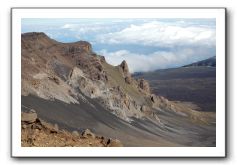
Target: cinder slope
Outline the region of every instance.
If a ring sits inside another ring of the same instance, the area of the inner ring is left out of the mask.
[[[121,147],[123,146],[120,141],[116,139],[106,138],[102,136],[97,136],[88,129],[83,130],[81,133],[77,131],[73,131],[72,133],[65,130],[60,129],[57,124],[53,125],[42,120],[42,119],[38,118],[37,113],[33,110],[32,110],[28,112],[22,112],[21,117],[21,141],[22,147]]]

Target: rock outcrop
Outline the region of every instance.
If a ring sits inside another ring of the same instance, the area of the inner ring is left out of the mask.
[[[132,82],[132,80],[131,76],[126,76],[125,78],[125,82],[129,84],[133,83]]]
[[[154,107],[161,104],[155,103],[155,96],[150,99],[151,91],[148,83],[145,79],[135,80],[130,74],[127,62],[125,60],[118,66],[112,66],[107,63],[104,56],[98,55],[93,52],[91,44],[85,41],[81,41],[72,43],[61,43],[51,39],[43,33],[27,33],[22,35],[22,94],[27,95],[31,94],[49,100],[59,100],[68,103],[80,104],[81,101],[86,102],[91,102],[86,98],[96,99],[107,109],[122,119],[128,121],[133,117],[140,118],[147,116],[152,116]]]
[[[63,50],[62,54],[69,62],[70,63],[79,68],[85,73],[88,78],[94,81],[99,80],[106,82],[107,80],[107,76],[105,72],[101,63],[102,63],[104,58],[100,56],[95,54],[92,49],[91,44],[85,41],[78,41],[80,42],[66,44],[62,44]]]
[[[96,137],[94,133],[93,133],[88,129],[87,129],[83,131],[82,136],[82,137],[87,138],[95,138]]]
[[[119,64],[119,69],[122,74],[123,77],[126,83],[131,84],[133,80],[129,71],[129,69],[126,61],[124,59],[120,65]]]
[[[30,110],[30,112],[28,113],[22,112],[21,115],[21,121],[26,123],[30,123],[28,124],[33,123],[36,121],[37,117],[37,115],[35,111],[34,110]]]
[[[143,79],[139,79],[141,80],[138,80],[138,85],[139,89],[141,89],[144,93],[149,94],[150,94],[150,87],[148,81],[147,81]]]
[[[117,139],[108,139],[108,141],[106,143],[108,147],[123,147],[123,144]]]
[[[120,67],[122,72],[124,76],[125,77],[130,76],[130,75],[127,63],[124,59],[121,64],[118,66]]]

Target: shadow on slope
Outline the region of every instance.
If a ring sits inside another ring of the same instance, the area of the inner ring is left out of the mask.
[[[134,75],[134,77],[139,78],[143,78],[149,81],[151,89],[155,94],[163,96],[173,101],[179,101],[192,102],[199,106],[201,111],[214,112],[216,111],[216,67],[206,67],[200,66],[198,67],[185,67],[168,69],[158,70],[153,72],[141,73]]]

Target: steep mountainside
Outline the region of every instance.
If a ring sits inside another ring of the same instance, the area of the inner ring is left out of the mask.
[[[195,111],[195,105],[178,102],[170,101],[163,97],[152,94],[149,83],[144,78],[135,79],[130,75],[126,60],[117,66],[113,66],[107,63],[104,57],[93,52],[91,44],[85,41],[81,41],[72,43],[60,43],[50,38],[43,33],[34,33],[23,33],[21,38],[22,56],[22,111],[27,112],[31,109],[35,110],[39,116],[48,122],[57,123],[62,128],[71,131],[89,128],[95,133],[121,140],[125,146],[171,146],[194,145],[210,146],[215,145],[215,133],[213,127],[206,126],[215,122],[214,114],[205,114]],[[167,122],[167,116],[174,116],[173,122]],[[199,137],[209,138],[205,144]],[[176,138],[184,134],[188,136],[185,138]],[[197,132],[190,133],[190,130],[195,130],[196,128]],[[197,133],[201,134],[195,138]],[[177,130],[172,130],[178,126]],[[208,136],[204,133],[208,131]],[[183,119],[179,122],[177,119]]]
[[[43,33],[28,33],[22,35],[22,94],[26,95],[30,94],[38,96],[42,98],[52,100],[57,99],[69,103],[80,103],[78,97],[82,100],[87,101],[83,95],[92,98],[98,98],[103,105],[122,119],[129,120],[130,116],[139,118],[143,116],[156,117],[151,108],[154,104],[151,99],[151,94],[149,90],[149,85],[144,79],[136,80],[131,77],[126,61],[122,61],[121,65],[115,67],[108,64],[103,56],[98,55],[93,52],[91,46],[88,42],[82,41],[66,44],[55,41],[49,38]]]

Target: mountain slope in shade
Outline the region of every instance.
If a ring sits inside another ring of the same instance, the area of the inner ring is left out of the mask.
[[[184,67],[199,66],[205,66],[216,67],[216,56],[214,56],[205,60],[199,61],[188,65],[182,66]]]
[[[170,100],[176,100],[188,102],[191,102],[199,106],[196,110],[203,111],[212,112],[216,111],[216,67],[196,66],[194,67],[185,67],[166,69],[158,70],[153,72],[141,73],[133,76],[137,78],[143,78],[147,80],[150,84],[151,89],[153,93],[164,96]]]
[[[97,134],[107,137],[118,139],[126,146],[215,146],[215,113],[205,113],[196,111],[197,105],[175,101],[170,101],[164,97],[152,93],[150,85],[147,80],[142,78],[134,79],[129,72],[130,71],[125,60],[119,66],[113,66],[107,63],[104,57],[93,52],[91,44],[85,41],[80,41],[72,43],[63,43],[53,40],[43,33],[33,33],[22,34],[21,39],[22,71],[21,75],[22,79],[22,111],[26,112],[30,109],[34,109],[38,113],[39,117],[48,122],[57,124],[62,128],[70,131],[84,129],[88,128]]]

